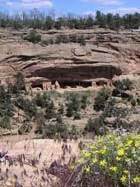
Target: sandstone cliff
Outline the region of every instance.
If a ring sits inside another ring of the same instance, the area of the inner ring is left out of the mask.
[[[19,71],[23,72],[27,79],[30,78],[44,78],[48,80],[55,81],[63,82],[78,81],[86,81],[103,78],[108,79],[112,79],[115,75],[128,74],[130,73],[135,74],[140,74],[140,33],[136,32],[126,31],[115,32],[106,30],[92,30],[54,31],[37,31],[41,33],[43,42],[49,38],[54,39],[58,36],[63,36],[65,35],[70,37],[73,35],[83,35],[86,41],[86,46],[81,46],[80,44],[70,43],[65,43],[49,45],[45,45],[41,43],[37,44],[33,44],[22,39],[23,34],[27,34],[27,31],[18,31],[8,30],[10,31],[0,30],[0,52],[1,50],[0,59],[0,76],[1,80],[5,80],[6,76],[10,78],[16,74]]]

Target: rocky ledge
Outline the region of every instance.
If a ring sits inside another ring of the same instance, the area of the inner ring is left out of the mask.
[[[136,32],[124,31],[117,32],[101,30],[89,30],[83,31],[84,30],[69,31],[65,32],[63,31],[47,32],[38,31],[41,33],[43,40],[50,38],[54,39],[58,36],[65,35],[70,37],[72,35],[83,35],[87,44],[81,45],[77,43],[65,43],[46,45],[42,45],[42,42],[37,44],[33,44],[27,41],[23,40],[21,36],[24,32],[20,31],[16,33],[18,34],[14,34],[14,31],[8,31],[5,33],[2,29],[1,34],[1,38],[0,47],[1,51],[0,62],[0,75],[1,81],[5,82],[6,79],[11,78],[19,71],[23,72],[28,82],[29,81],[38,78],[49,81],[53,82],[58,81],[61,85],[65,85],[71,86],[72,84],[77,85],[86,83],[87,86],[91,84],[94,80],[100,79],[104,79],[111,80],[116,76],[128,74],[140,74],[140,33]]]

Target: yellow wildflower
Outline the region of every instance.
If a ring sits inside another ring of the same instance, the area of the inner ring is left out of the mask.
[[[125,155],[125,152],[123,148],[120,148],[117,153],[118,153],[118,157],[119,155],[120,157]]]
[[[127,178],[124,174],[120,179],[123,184],[126,184],[127,180]]]
[[[84,152],[84,157],[86,158],[90,158],[91,157],[91,153],[89,152]]]
[[[85,168],[85,172],[88,173],[90,172],[90,167],[89,166]]]
[[[110,170],[113,172],[117,172],[118,169],[115,165],[114,167],[110,167]]]
[[[116,159],[118,161],[122,160],[120,159],[122,158],[117,156]]]
[[[135,141],[135,147],[140,147],[140,142],[139,141]]]
[[[102,149],[104,150],[100,150],[99,153],[103,155],[106,154],[107,150],[106,152],[106,149]]]
[[[92,160],[93,165],[94,164],[97,163],[98,160],[95,158],[93,159]]]
[[[137,176],[133,178],[134,183],[140,183],[140,176]]]
[[[108,163],[104,160],[101,160],[100,162],[100,166],[105,167],[107,164]]]
[[[130,172],[128,170],[124,170],[123,173],[128,174]]]
[[[133,144],[133,140],[128,140],[128,143],[127,141],[126,146],[131,146]]]

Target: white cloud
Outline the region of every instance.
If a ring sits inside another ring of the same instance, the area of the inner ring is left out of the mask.
[[[119,0],[81,0],[85,2],[90,2],[97,3],[103,5],[119,5],[123,3]]]
[[[121,8],[106,10],[105,9],[99,10],[102,12],[106,14],[108,13],[117,14],[117,13],[123,16],[123,15],[128,14],[132,14],[138,12],[136,13],[140,13],[140,8],[137,8],[133,7],[131,8]],[[88,11],[83,14],[85,15],[90,15],[95,16],[96,15],[96,11]]]
[[[121,15],[128,14],[132,14],[137,12],[140,13],[140,8],[137,8],[133,7],[135,8],[132,7],[130,8],[120,8],[115,10],[111,10],[112,13],[119,13]]]
[[[5,3],[7,4],[5,5],[10,6],[18,7],[23,8],[21,7],[26,8],[39,8],[43,7],[50,8],[53,6],[52,0],[21,0],[17,2],[14,1],[14,2],[11,0],[10,0]]]

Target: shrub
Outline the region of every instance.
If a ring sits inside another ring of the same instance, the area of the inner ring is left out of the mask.
[[[114,82],[114,87],[115,85],[116,89],[126,91],[127,90],[131,90],[133,88],[133,84],[131,80],[127,79],[122,79],[124,80],[118,80]]]
[[[71,117],[77,115],[77,116],[81,115],[79,114],[81,107],[81,102],[78,94],[72,93],[70,93],[67,98],[67,104],[66,102],[67,110],[67,117]]]
[[[42,108],[45,108],[47,106],[51,99],[50,96],[50,94],[46,93],[41,94],[39,93],[35,96],[34,101],[36,104],[38,106]]]
[[[28,35],[23,38],[23,39],[33,43],[39,43],[41,40],[41,35],[36,32],[35,30],[31,30]]]
[[[53,45],[54,43],[54,41],[51,37],[48,41],[49,44]]]
[[[67,125],[63,123],[63,121],[60,122],[60,117],[59,120],[57,118],[56,121],[49,121],[51,122],[47,121],[46,123],[43,130],[43,137],[46,138],[46,137],[49,138],[60,138],[58,137],[62,138],[66,138],[67,140],[69,132],[68,127]]]
[[[10,128],[10,119],[14,114],[14,107],[12,103],[11,96],[6,89],[2,86],[0,86],[0,127],[5,128]]]
[[[95,99],[94,108],[96,111],[104,110],[106,102],[111,95],[111,90],[108,88],[102,88],[98,93]]]
[[[77,42],[81,44],[79,45],[81,45],[85,46],[86,44],[86,43],[85,39],[83,35],[82,35],[78,37]]]
[[[98,117],[94,119],[92,119],[90,118],[87,123],[85,127],[85,131],[88,132],[93,132],[97,135],[101,135],[105,134],[106,130],[104,122],[104,118],[101,116]]]
[[[31,118],[36,116],[37,109],[35,103],[32,101],[28,99],[24,98],[21,96],[19,96],[15,102],[15,105],[25,112],[27,116],[31,117]]]
[[[59,104],[58,114],[63,115],[65,111],[64,109],[64,105],[63,104]]]
[[[0,118],[0,127],[6,129],[10,129],[11,127],[10,121],[10,117],[6,115]]]
[[[78,35],[74,34],[70,36],[70,42],[77,43],[77,36]]]
[[[55,43],[58,44],[60,44],[62,42],[61,37],[61,35],[58,35],[56,38],[56,39]]]
[[[39,92],[35,97],[34,99],[33,99],[37,106],[44,108],[45,107],[45,103],[46,99],[44,99],[44,95],[42,96]]]
[[[79,136],[79,130],[75,127],[77,126],[73,125],[72,126],[69,131],[69,135],[70,139],[77,139]]]
[[[64,35],[58,35],[55,42],[57,44],[64,43],[68,43],[70,40],[68,36]]]
[[[82,109],[86,109],[87,105],[89,104],[88,97],[85,93],[81,98],[81,107]]]
[[[81,161],[84,166],[83,175],[86,175],[86,178],[82,177],[81,181],[82,179],[87,180],[83,183],[89,182],[87,186],[91,186],[91,182],[96,181],[97,186],[101,186],[100,183],[104,183],[105,185],[108,181],[112,182],[107,185],[110,186],[126,186],[124,187],[131,186],[139,186],[140,182],[140,177],[139,173],[140,169],[140,135],[134,134],[128,134],[130,135],[121,136],[113,135],[109,135],[102,137],[98,137],[95,141],[95,142],[90,145],[87,150],[82,151]],[[92,183],[93,187],[95,184]]]
[[[137,104],[140,105],[140,95],[137,99]]]
[[[45,113],[45,117],[48,119],[54,118],[56,116],[54,103],[53,102],[51,99],[47,104]]]
[[[77,111],[73,114],[74,120],[78,120],[81,119],[81,115],[79,111]]]
[[[107,101],[105,105],[105,107],[103,113],[104,117],[111,117],[124,118],[129,114],[130,110],[130,109],[127,105],[122,102],[124,101],[117,103],[117,102],[116,98],[112,97],[110,97]]]
[[[15,85],[13,87],[13,93],[21,93],[22,90],[25,90],[25,82],[24,75],[20,72],[18,73],[17,73],[15,77],[16,79]]]
[[[34,99],[34,103],[38,106],[45,109],[45,116],[47,119],[51,119],[51,118],[55,117],[55,108],[53,100],[51,98],[50,93],[45,93],[41,94],[37,94],[35,98]]]

